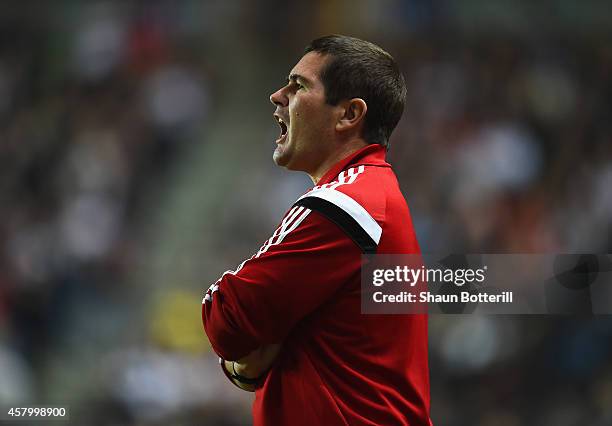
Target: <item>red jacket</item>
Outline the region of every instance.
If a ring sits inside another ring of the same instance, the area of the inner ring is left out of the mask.
[[[254,256],[244,262],[234,271],[228,271],[208,290],[203,301],[203,320],[205,329],[214,350],[224,359],[236,360],[264,344],[282,342],[282,349],[261,387],[257,390],[253,409],[254,425],[323,425],[430,425],[427,323],[426,315],[365,315],[360,312],[360,279],[361,257],[363,253],[418,253],[419,249],[408,209],[390,165],[385,162],[385,147],[369,145],[335,165],[314,188],[301,197],[287,213],[278,229]]]

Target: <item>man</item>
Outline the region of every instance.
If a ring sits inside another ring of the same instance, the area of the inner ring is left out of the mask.
[[[228,378],[243,389],[255,390],[254,425],[430,425],[427,341],[427,318],[423,315],[365,315],[360,312],[360,273],[362,253],[418,253],[419,249],[408,210],[391,167],[384,161],[389,138],[401,116],[406,96],[405,82],[391,56],[374,44],[354,38],[334,35],[313,40],[289,75],[286,85],[271,95],[270,100],[276,107],[275,116],[281,129],[273,156],[276,165],[308,173],[316,186],[296,201],[272,236],[256,254],[222,277],[208,289],[203,301],[203,321],[206,332]]]

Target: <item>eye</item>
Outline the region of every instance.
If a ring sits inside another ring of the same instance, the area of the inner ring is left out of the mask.
[[[297,90],[303,89],[304,87],[304,86],[300,84],[300,83],[296,81],[295,83],[296,89]]]

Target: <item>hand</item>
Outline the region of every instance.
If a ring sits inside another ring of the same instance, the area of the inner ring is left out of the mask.
[[[255,350],[246,356],[236,361],[225,361],[225,367],[229,373],[234,372],[239,375],[249,379],[254,379],[263,376],[265,372],[269,370],[281,349],[281,344],[265,345]],[[248,384],[242,383],[236,380],[232,380],[237,386],[244,390],[252,392],[258,387],[254,384]]]
[[[269,345],[265,345],[255,350],[248,355],[236,361],[235,360],[234,368],[237,374],[249,378],[255,378],[259,377],[271,367],[273,362],[276,358],[281,348],[281,344],[271,344]]]

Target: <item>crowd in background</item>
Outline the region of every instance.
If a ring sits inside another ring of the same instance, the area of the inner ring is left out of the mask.
[[[0,5],[0,404],[66,404],[80,424],[157,424],[249,425],[251,396],[226,383],[199,323],[201,295],[219,274],[250,256],[274,229],[283,212],[310,185],[305,177],[277,170],[270,159],[277,130],[267,98],[282,82],[310,39],[335,31],[376,41],[395,56],[407,79],[408,99],[403,118],[392,137],[389,155],[409,204],[422,250],[431,253],[610,253],[612,249],[612,46],[608,43],[612,18],[604,16],[598,2],[547,1],[538,6],[509,1],[426,2],[374,1],[236,2],[94,2],[82,5],[71,1]],[[437,315],[430,317],[430,357],[433,421],[437,426],[612,425],[612,321],[606,316],[593,317]]]

